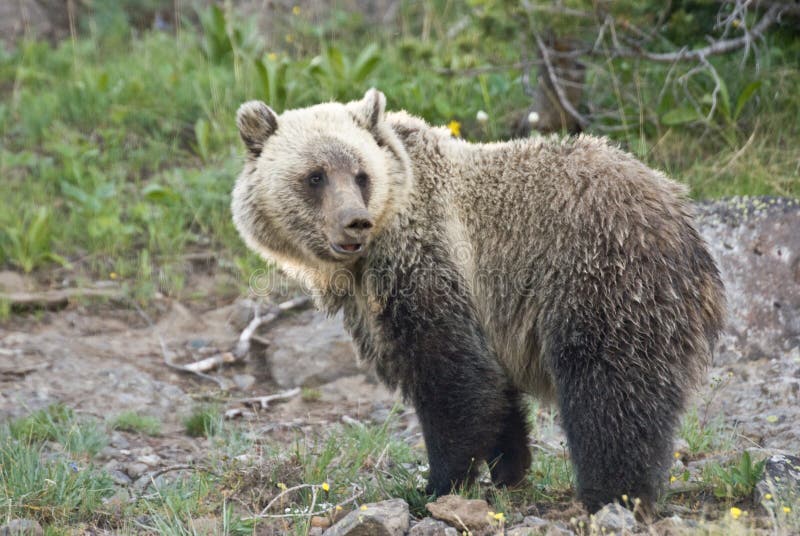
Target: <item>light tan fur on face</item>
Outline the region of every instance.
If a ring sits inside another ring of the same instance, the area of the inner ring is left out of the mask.
[[[254,132],[268,132],[265,140],[256,139],[253,143],[261,146],[260,153],[246,163],[233,192],[232,208],[235,225],[250,247],[312,286],[324,288],[330,285],[330,276],[339,266],[332,260],[319,258],[309,245],[313,243],[320,246],[326,239],[322,232],[324,217],[306,203],[300,202],[295,191],[286,185],[302,180],[309,172],[325,163],[324,153],[336,151],[357,155],[360,166],[370,177],[370,196],[367,208],[375,223],[376,234],[394,213],[402,208],[411,188],[410,166],[405,151],[383,118],[385,99],[379,92],[368,93],[364,100],[344,105],[336,103],[321,104],[310,108],[287,111],[275,118],[276,128],[258,124],[263,119],[263,104],[246,103],[240,110],[239,122],[243,138],[252,140]],[[377,137],[385,146],[378,146]]]

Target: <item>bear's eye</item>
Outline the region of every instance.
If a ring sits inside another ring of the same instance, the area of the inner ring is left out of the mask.
[[[324,177],[322,173],[316,172],[307,177],[307,181],[310,186],[314,187],[318,187],[322,185],[324,181]]]
[[[369,176],[364,172],[360,172],[356,175],[355,179],[357,184],[360,188],[363,188],[367,186],[369,182]]]

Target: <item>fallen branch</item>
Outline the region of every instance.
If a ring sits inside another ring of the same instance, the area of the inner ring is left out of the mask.
[[[181,365],[182,369],[191,372],[204,372],[221,367],[222,365],[236,362],[237,358],[230,352],[224,352],[189,364]]]
[[[39,292],[26,292],[0,293],[0,300],[9,303],[12,311],[19,312],[38,310],[57,310],[65,308],[73,299],[87,297],[96,297],[110,299],[120,299],[123,295],[122,291],[118,289],[96,288],[69,288]]]
[[[239,403],[250,406],[258,405],[262,409],[267,409],[270,402],[282,400],[287,400],[296,396],[301,392],[301,388],[298,387],[276,394],[257,397],[252,397],[235,400]]]
[[[274,310],[262,317],[259,314],[258,308],[256,308],[254,317],[248,325],[242,332],[240,336],[233,354],[238,359],[244,358],[249,351],[252,339],[256,329],[275,320],[282,314],[293,309],[304,307],[311,303],[310,297],[306,296],[300,296],[277,305]]]

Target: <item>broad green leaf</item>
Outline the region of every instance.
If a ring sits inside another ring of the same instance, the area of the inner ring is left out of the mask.
[[[698,121],[702,119],[695,109],[686,107],[682,108],[677,108],[669,111],[664,114],[661,119],[661,123],[666,126],[677,126]]]
[[[733,116],[733,120],[737,120],[745,106],[762,85],[762,80],[757,80],[750,83],[743,89],[738,98],[737,101]]]

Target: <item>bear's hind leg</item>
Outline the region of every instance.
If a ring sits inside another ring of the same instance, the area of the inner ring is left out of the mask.
[[[493,483],[497,486],[515,486],[523,480],[530,466],[532,460],[528,443],[529,425],[521,394],[514,389],[509,388],[508,393],[509,407],[506,415],[502,423],[502,430],[497,438],[487,461],[489,465]]]
[[[556,382],[560,409],[577,478],[578,495],[589,511],[594,512],[609,502],[621,502],[626,494],[630,501],[641,499],[639,510],[644,516],[650,516],[665,479],[670,462],[673,434],[684,401],[685,383],[665,366],[658,366],[654,358],[660,357],[653,348],[634,349],[627,343],[616,338],[613,332],[583,328],[576,323],[566,323],[562,336],[554,338],[551,348],[551,363]],[[632,352],[645,353],[633,357]]]

